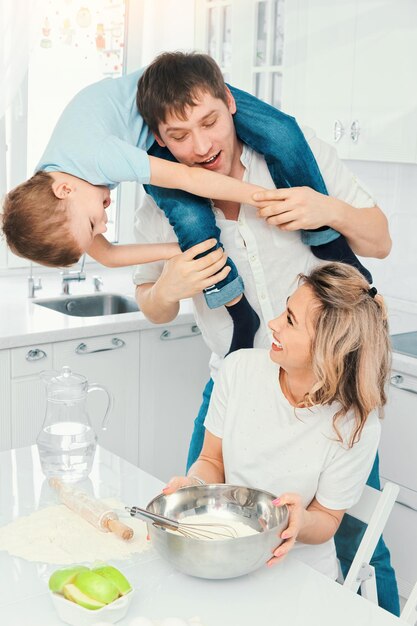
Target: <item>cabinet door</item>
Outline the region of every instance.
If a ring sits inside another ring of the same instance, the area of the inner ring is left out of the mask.
[[[45,386],[39,377],[40,371],[52,368],[52,344],[42,344],[27,347],[15,348],[11,352],[11,447],[20,447],[34,444],[43,422],[45,414],[46,402]]]
[[[416,162],[417,100],[416,60],[417,56],[417,3],[413,0],[397,0],[389,2],[385,0],[374,0],[363,2],[357,2],[355,60],[353,71],[352,114],[352,122],[358,121],[360,132],[357,142],[351,144],[350,157],[356,159],[401,162]]]
[[[400,594],[407,598],[417,577],[417,474],[416,470],[417,448],[417,378],[393,370],[391,377],[391,381],[385,415],[382,424],[382,430],[379,450],[381,481],[390,480],[400,486],[400,493],[384,532],[385,540],[390,550],[393,564],[396,571]]]
[[[284,57],[283,110],[296,118],[299,124],[309,126],[314,129],[319,137],[330,144],[337,144],[339,156],[347,156],[350,148],[346,134],[337,135],[337,132],[346,131],[350,123],[351,108],[352,75],[354,59],[354,43],[356,0],[345,0],[339,3],[332,0],[294,0],[286,5]]]
[[[417,378],[393,370],[391,377],[391,383],[389,387],[388,402],[385,411],[385,417],[382,423],[382,429],[380,445],[380,473],[385,479],[393,481],[405,489],[400,491],[398,500],[404,500],[406,504],[413,506],[417,509],[417,474],[416,470],[417,448]],[[409,498],[414,492],[414,503]]]
[[[164,481],[176,474],[184,474],[188,449],[194,421],[201,403],[201,394],[210,376],[208,365],[210,352],[204,343],[197,327],[191,323],[167,328],[162,327],[141,331],[140,386],[140,424],[139,447],[140,467]]]
[[[416,162],[417,104],[417,82],[415,78],[415,60],[417,53],[417,5],[415,0],[345,0],[341,3],[330,0],[296,0],[288,3],[285,30],[285,64],[283,94],[283,109],[295,116],[300,123],[312,127],[320,138],[336,146],[340,157],[361,160],[404,162]],[[337,123],[344,134],[337,139]]]
[[[10,396],[11,392],[10,385],[10,350],[1,350],[0,353],[0,451],[11,449],[11,403]]]
[[[139,390],[139,332],[130,332],[61,342],[54,345],[54,369],[61,369],[65,364],[75,372],[86,376],[90,384],[95,383],[105,386],[112,395],[114,404],[108,422],[108,427],[104,432],[101,427],[107,401],[105,393],[95,391],[88,394],[88,411],[93,426],[98,436],[98,443],[134,464],[138,464]]]

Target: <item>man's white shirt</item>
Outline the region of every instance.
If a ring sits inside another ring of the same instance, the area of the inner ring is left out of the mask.
[[[222,211],[214,206],[216,222],[221,231],[221,241],[227,253],[234,262],[244,282],[246,298],[259,316],[261,323],[254,342],[254,348],[265,348],[270,346],[271,336],[267,326],[268,322],[284,310],[287,297],[296,289],[298,273],[307,273],[320,262],[301,241],[300,231],[289,232],[270,225],[263,219],[258,217],[255,207],[243,204],[240,209],[238,220],[226,220]],[[329,194],[359,209],[374,206],[376,202],[357,179],[338,158],[335,149],[318,139],[311,129],[302,129],[317,161]],[[214,377],[231,343],[233,328],[232,319],[224,307],[209,309],[202,293],[193,297],[195,318],[205,341],[213,353],[210,362],[211,373]],[[176,242],[177,238],[164,213],[154,202],[150,196],[146,196],[136,215],[135,231],[138,243]],[[275,187],[264,158],[245,145],[240,159],[245,168],[244,181],[271,189]],[[156,282],[162,272],[164,261],[136,266],[132,280],[138,285]]]

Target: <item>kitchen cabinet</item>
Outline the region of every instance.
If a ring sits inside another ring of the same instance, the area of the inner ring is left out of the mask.
[[[9,387],[10,383],[10,350],[1,350],[0,353],[0,451],[8,449],[11,447],[11,423],[10,414],[11,416]]]
[[[107,396],[103,392],[93,391],[88,394],[88,410],[92,425],[98,437],[98,443],[134,464],[138,463],[139,391],[139,374],[140,332],[127,332],[55,343],[53,349],[55,369],[61,369],[63,365],[69,366],[73,371],[86,377],[90,385],[96,383],[107,388],[113,398],[113,406],[105,431],[101,427],[107,404]]]
[[[339,3],[328,0],[290,0],[286,5],[283,99],[283,109],[296,117],[300,124],[313,127],[320,138],[337,146],[339,157],[351,159],[417,163],[417,84],[415,78],[415,59],[417,55],[417,3],[413,0],[345,0]]]
[[[210,377],[208,365],[210,352],[204,343],[198,328],[195,324],[183,324],[177,326],[152,328],[141,332],[140,373],[140,404],[139,449],[140,467],[165,481],[174,475],[184,473],[193,423],[201,403],[203,389]]]
[[[417,578],[417,473],[416,469],[417,451],[417,377],[395,368],[397,356],[394,352],[393,367],[385,415],[383,420],[380,447],[380,470],[381,480],[390,480],[400,485],[400,493],[384,532],[384,536],[391,553],[393,565],[396,571],[400,594],[403,598],[408,596]],[[409,359],[413,364],[417,375],[417,359]]]
[[[10,398],[11,432],[11,447],[19,447],[33,444],[42,425],[45,412],[45,387],[38,374],[43,370],[53,369],[52,344],[47,343],[18,348],[10,350],[11,369],[10,390],[8,394]]]
[[[112,396],[114,401],[107,429],[103,431],[101,426],[108,399],[104,393],[93,392],[88,395],[88,412],[100,444],[108,448],[135,464],[138,464],[138,437],[139,383],[139,331],[100,336],[12,349],[11,353],[11,372],[8,389],[5,375],[5,389],[4,398],[9,397],[10,405],[9,414],[5,410],[2,415],[11,414],[11,434],[8,440],[2,437],[2,448],[19,447],[33,444],[42,426],[46,405],[46,394],[45,387],[39,376],[40,371],[47,369],[61,369],[63,365],[68,365],[74,372],[85,375],[90,384],[97,383],[106,387]]]
[[[191,323],[163,326],[149,329],[60,341],[0,351],[0,392],[0,449],[4,450],[33,444],[42,426],[46,405],[45,385],[38,376],[41,371],[47,369],[60,370],[65,364],[75,372],[84,375],[90,384],[96,383],[107,388],[112,395],[114,402],[106,431],[101,429],[107,401],[106,394],[94,391],[88,394],[88,412],[100,444],[134,464],[147,469],[163,479],[184,471],[193,422],[199,408],[203,389],[209,378],[208,364],[210,355],[197,326]]]

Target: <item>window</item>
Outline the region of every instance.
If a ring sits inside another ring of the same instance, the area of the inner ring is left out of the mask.
[[[280,108],[282,88],[284,29],[284,12],[285,0],[196,0],[197,16],[196,42],[198,47],[204,50],[214,58],[222,69],[225,80]]]
[[[73,96],[81,89],[87,85],[107,77],[112,78],[120,76],[126,69],[127,3],[123,0],[91,0],[87,3],[71,2],[64,0],[45,0],[42,4],[42,10],[37,16],[27,74],[18,93],[0,124],[0,143],[7,144],[6,160],[0,163],[0,185],[3,192],[31,176],[62,111]],[[123,190],[120,185],[112,194],[112,204],[108,211],[109,219],[107,237],[112,241],[118,241],[122,226],[118,218],[118,208]],[[28,261],[19,258],[7,251],[3,241],[0,253],[0,265],[10,267],[27,265]],[[140,66],[136,58],[135,69]]]

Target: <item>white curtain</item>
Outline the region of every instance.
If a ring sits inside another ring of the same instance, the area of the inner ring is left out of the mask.
[[[27,73],[30,53],[36,40],[40,38],[40,21],[43,15],[43,9],[46,4],[46,0],[0,0],[0,120],[16,95]]]
[[[9,107],[18,96],[20,88],[27,74],[30,54],[37,39],[39,41],[41,30],[40,26],[47,0],[0,0],[0,200],[7,190],[7,162],[6,153],[7,149],[6,136],[6,114]]]

